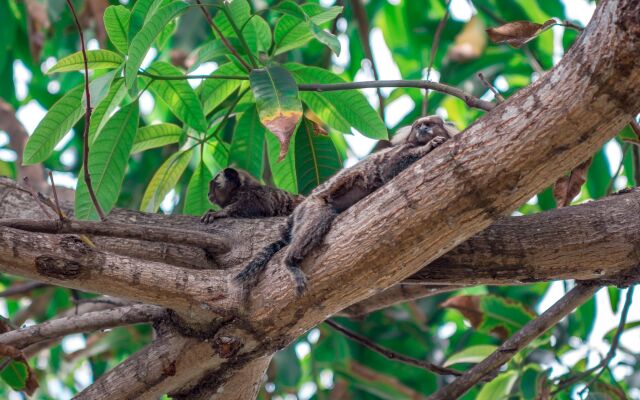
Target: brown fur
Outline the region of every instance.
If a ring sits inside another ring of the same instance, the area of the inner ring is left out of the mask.
[[[294,211],[290,217],[280,239],[263,249],[235,279],[250,285],[255,284],[258,275],[263,271],[273,254],[288,244],[284,261],[295,278],[298,294],[303,293],[306,283],[306,278],[299,265],[308,253],[320,243],[330,228],[332,222],[339,213],[347,209],[385,184],[417,160],[424,156],[456,133],[455,129],[448,127],[440,117],[432,116],[419,119],[412,125],[410,130],[395,147],[388,148],[373,154],[351,168],[343,170],[316,188]]]
[[[226,168],[215,176],[209,183],[209,200],[222,208],[220,211],[210,210],[200,220],[205,223],[211,223],[216,219],[229,217],[244,218],[253,218],[290,215],[295,207],[302,201],[304,197],[291,194],[283,190],[264,185],[244,171],[232,168]]]

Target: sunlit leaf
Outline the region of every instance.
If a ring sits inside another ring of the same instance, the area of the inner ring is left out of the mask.
[[[88,70],[101,69],[110,69],[119,67],[124,62],[124,58],[120,55],[114,52],[107,50],[86,50]],[[58,73],[56,72],[79,71],[84,70],[84,61],[82,52],[76,52],[60,60],[52,67],[47,72],[47,74]]]
[[[182,2],[173,2],[159,9],[142,27],[133,38],[130,45],[125,71],[125,78],[127,87],[131,90],[134,86],[138,71],[152,43],[168,23],[176,17],[188,9],[189,5]],[[132,23],[135,13],[135,9],[132,15]]]
[[[202,160],[200,161],[197,166],[189,182],[186,193],[185,198],[184,214],[199,216],[203,214],[211,208],[212,206],[208,199],[208,193],[209,183],[213,177],[212,173]]]
[[[110,118],[90,148],[88,166],[94,191],[98,201],[106,214],[114,207],[120,192],[129,156],[135,137],[138,124],[139,108],[138,103],[134,102],[122,108]],[[85,184],[84,179],[79,179],[76,191],[76,218],[83,219],[96,219],[97,215]]]
[[[251,107],[242,114],[235,127],[229,159],[229,163],[248,172],[256,178],[261,178],[263,169],[263,149],[265,138],[266,128],[261,124],[256,107]]]
[[[271,29],[267,22],[260,16],[257,15],[252,17],[250,21],[246,25],[243,31],[243,34],[248,45],[252,52],[257,54],[260,53],[267,53],[271,47],[272,41],[272,34]]]
[[[494,345],[477,345],[468,347],[448,357],[443,366],[445,367],[449,367],[456,364],[465,363],[479,363],[491,354],[498,348]]]
[[[296,83],[289,72],[280,66],[274,66],[263,69],[252,70],[250,74],[250,83],[256,102],[261,122],[279,139],[281,147],[280,160],[284,158],[288,149],[291,136],[302,114],[302,105],[298,96],[298,91]]]
[[[481,18],[475,15],[465,24],[464,28],[455,38],[454,45],[449,49],[448,54],[451,60],[458,62],[467,62],[479,58],[482,54],[487,44],[487,36],[485,32],[485,26]]]
[[[131,41],[144,25],[146,21],[148,21],[163,3],[163,0],[137,0],[133,5],[130,15],[128,30],[128,36]]]
[[[298,194],[298,189],[295,158],[295,152],[290,150],[282,161],[278,161],[280,150],[280,144],[275,136],[266,134],[268,158],[273,180],[276,186],[291,193]],[[290,145],[295,146],[296,139],[295,134],[291,140]]]
[[[56,145],[63,137],[78,121],[84,114],[85,110],[81,106],[82,97],[84,94],[84,85],[82,84],[70,90],[50,108],[45,116],[40,122],[31,136],[28,141],[24,151],[24,159],[23,163],[26,165],[41,162],[48,158]]]
[[[285,15],[277,22],[274,34],[274,38],[276,46],[276,55],[302,46],[314,38],[313,34],[310,29],[309,22],[290,15]],[[319,25],[334,19],[342,12],[342,7],[335,6],[328,8],[324,8],[317,4],[304,4],[301,7],[313,23]]]
[[[335,147],[330,137],[319,135],[315,130],[314,124],[305,118],[300,124],[296,134],[295,150],[296,156],[296,167],[298,186],[300,193],[306,195],[313,189],[333,175],[342,168],[342,163]]]
[[[118,70],[114,70],[108,72],[103,75],[98,77],[91,80],[89,88],[91,104],[92,108],[95,108],[95,105],[98,104],[106,97],[110,90],[111,85]],[[86,96],[82,96],[81,105],[84,108],[86,108]]]
[[[250,17],[251,9],[247,0],[227,0],[222,3],[226,8],[229,14],[238,28],[241,29],[246,24]],[[214,20],[220,30],[225,37],[229,37],[236,36],[235,32],[231,25],[227,16],[221,9],[216,15]]]
[[[174,124],[168,123],[162,123],[146,126],[138,129],[131,153],[138,153],[150,149],[164,146],[170,144],[178,143],[183,131],[182,128]]]
[[[203,104],[205,114],[208,114],[221,104],[225,99],[241,86],[244,81],[242,80],[214,79],[206,79],[199,89],[199,96]],[[246,72],[242,70],[233,63],[229,63],[223,65],[215,71],[212,75],[241,76],[246,76]]]
[[[111,42],[117,50],[126,55],[128,51],[128,36],[129,22],[131,14],[129,10],[124,5],[113,5],[106,8],[103,16],[105,28]]]
[[[309,18],[302,7],[293,1],[289,0],[285,0],[287,1],[282,1],[278,3],[278,4],[271,8],[273,11],[277,11],[286,15],[289,15],[304,21]]]
[[[113,83],[109,89],[108,93],[92,112],[89,133],[89,137],[90,143],[92,143],[106,123],[108,119],[107,119],[125,97],[126,93],[126,88],[124,85],[124,79],[118,78]]]
[[[181,177],[189,163],[192,153],[191,151],[180,151],[175,153],[164,162],[156,172],[149,183],[144,193],[140,208],[141,211],[150,212],[157,212],[166,195],[173,189],[178,181]]]
[[[511,391],[518,377],[518,373],[515,371],[508,371],[499,375],[490,382],[484,385],[476,397],[477,400],[491,400],[507,398]]]
[[[341,45],[337,37],[328,31],[323,29],[316,24],[310,21],[309,25],[313,35],[316,39],[330,48],[332,52],[339,56],[341,51]]]

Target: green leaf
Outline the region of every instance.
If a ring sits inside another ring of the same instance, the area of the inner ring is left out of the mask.
[[[361,92],[353,90],[347,91],[319,92],[301,92],[300,96],[302,100],[320,119],[331,127],[344,133],[348,133],[352,127],[368,137],[376,139],[388,139],[388,133],[385,125],[378,114],[368,102]],[[332,72],[316,67],[311,67],[293,63],[285,65],[298,83],[343,83],[346,82]]]
[[[611,175],[608,158],[602,148],[593,156],[591,165],[588,171],[586,185],[589,194],[594,200],[605,196],[611,179]],[[617,164],[616,166],[613,168],[617,168]]]
[[[534,313],[526,309],[522,303],[512,300],[493,295],[484,295],[480,301],[480,310],[483,315],[483,319],[478,328],[479,332],[489,333],[497,328],[504,328],[510,336],[530,321],[536,317]]]
[[[617,333],[618,329],[618,327],[616,326],[610,330],[605,334],[603,338],[609,342],[611,343]],[[632,329],[640,327],[640,321],[635,321],[631,322],[627,322],[624,326],[624,332],[625,332]]]
[[[12,179],[16,179],[16,171],[15,162],[8,162],[1,160],[0,161],[0,176],[8,177]]]
[[[152,92],[165,103],[176,117],[192,128],[199,132],[205,132],[207,129],[207,123],[199,100],[193,89],[186,80],[156,80],[148,87]],[[166,76],[185,76],[181,71],[169,63],[163,61],[159,61],[152,64],[146,71],[154,74]]]
[[[456,364],[465,363],[479,363],[491,354],[498,348],[494,345],[476,345],[464,349],[452,355],[448,358],[444,364],[444,367],[449,367]]]
[[[310,28],[313,35],[316,39],[330,48],[332,52],[339,56],[341,51],[341,45],[337,37],[331,33],[323,29],[316,24],[310,21]]]
[[[147,212],[157,212],[166,195],[173,189],[184,172],[189,163],[192,153],[193,152],[185,150],[186,151],[180,151],[174,154],[165,161],[156,172],[152,178],[145,191],[141,204],[140,210]]]
[[[168,24],[176,17],[188,9],[188,4],[181,2],[173,2],[159,9],[142,27],[132,40],[130,46],[125,71],[125,78],[127,87],[131,90],[134,86],[138,71],[144,58],[153,42],[163,29]],[[132,22],[135,15],[135,8],[132,17]]]
[[[138,125],[139,110],[138,103],[134,102],[122,108],[110,118],[90,148],[88,166],[94,191],[98,201],[106,214],[114,207],[118,198],[124,178],[126,168]],[[80,219],[97,219],[97,215],[87,189],[84,179],[79,179],[76,191],[76,217]]]
[[[241,86],[244,81],[240,80],[214,79],[208,79],[200,86],[199,95],[202,102],[205,114],[208,114],[221,104],[225,99]],[[246,76],[246,72],[240,69],[239,67],[232,63],[221,65],[212,75]]]
[[[161,32],[156,40],[156,44],[159,49],[164,49],[175,32],[177,28],[177,24],[175,19],[167,24]]]
[[[133,154],[144,151],[149,149],[161,147],[169,144],[178,143],[182,134],[182,128],[176,125],[168,123],[162,123],[143,127],[138,129],[131,153]]]
[[[84,93],[84,85],[82,84],[75,87],[69,91],[52,106],[36,128],[34,132],[29,138],[24,151],[24,159],[23,164],[27,165],[41,162],[48,158],[56,145],[63,137],[78,121],[84,114],[85,110],[81,106],[81,100]]]
[[[91,80],[89,85],[91,105],[93,107],[101,102],[105,98],[109,91],[111,85],[118,70],[114,70],[108,72],[103,75]],[[86,109],[86,96],[83,96],[81,102],[81,106]]]
[[[91,117],[91,121],[89,131],[89,143],[91,144],[99,134],[107,121],[106,117],[110,116],[126,95],[126,88],[124,85],[124,79],[120,78],[117,78],[110,87],[108,93],[93,111]]]
[[[283,14],[292,16],[301,20],[305,21],[309,18],[300,5],[290,0],[286,0],[279,3],[275,6],[271,8],[271,10],[279,12]]]
[[[277,139],[272,135],[266,135],[268,158],[273,180],[276,186],[291,193],[298,194],[298,188],[296,172],[295,153],[294,151],[288,152],[284,159],[278,163],[278,158],[280,151],[280,145]],[[291,145],[295,147],[296,137],[292,137]]]
[[[11,360],[5,368],[0,371],[0,376],[4,382],[5,382],[13,389],[18,391],[22,391],[26,388],[26,384],[29,374],[29,368],[27,364],[21,361]],[[2,361],[6,360],[6,358],[2,358]]]
[[[124,62],[124,58],[120,55],[114,52],[107,50],[87,50],[86,52],[88,69],[92,70],[99,69],[111,69],[119,67]],[[84,61],[82,52],[80,51],[63,58],[47,71],[48,74],[71,71],[84,71]]]
[[[200,161],[197,166],[192,177],[189,182],[185,198],[184,214],[199,216],[202,215],[211,208],[211,205],[208,198],[208,192],[209,182],[213,179],[213,175],[203,161]]]
[[[272,33],[269,25],[261,16],[255,15],[251,19],[247,24],[243,31],[243,35],[251,51],[256,54],[261,53],[267,53],[271,47],[272,43]]]
[[[275,66],[252,70],[250,74],[250,84],[253,92],[261,122],[279,139],[281,147],[280,160],[286,155],[291,137],[296,126],[302,115],[302,105],[299,98],[296,82],[287,70],[279,66]]]
[[[335,147],[330,137],[316,134],[313,123],[305,118],[300,125],[296,133],[295,151],[296,155],[296,166],[298,186],[300,193],[307,195],[316,187],[338,172],[342,167],[342,163]]]
[[[263,168],[263,149],[266,130],[260,121],[256,107],[251,107],[242,114],[236,125],[232,141],[229,159],[229,163],[248,172],[259,180],[262,176]]]
[[[303,46],[308,42],[314,38],[313,34],[310,29],[309,22],[289,15],[285,15],[277,22],[274,34],[276,46],[275,55],[281,54],[287,51]],[[305,4],[300,7],[309,16],[309,20],[315,24],[319,25],[334,19],[341,13],[343,8],[335,6],[326,9],[316,4]]]
[[[611,286],[607,288],[608,290],[608,294],[612,311],[615,315],[618,312],[620,304],[620,289],[616,287]]]
[[[105,28],[111,42],[117,50],[126,55],[128,51],[128,34],[129,22],[131,15],[130,11],[122,5],[113,6],[113,5],[106,8],[104,12],[104,17],[103,17]]]
[[[241,29],[249,19],[251,15],[251,9],[249,3],[245,0],[229,0],[223,2],[223,6],[227,8],[229,14],[239,29]],[[222,33],[226,37],[235,37],[236,34],[224,12],[221,10],[215,16],[214,21]]]
[[[518,373],[515,371],[508,371],[499,375],[492,381],[484,385],[478,394],[475,400],[493,400],[507,398],[511,391],[518,377]]]
[[[130,16],[128,31],[128,37],[132,40],[140,30],[144,26],[145,22],[149,20],[162,4],[164,0],[137,0],[134,4]]]

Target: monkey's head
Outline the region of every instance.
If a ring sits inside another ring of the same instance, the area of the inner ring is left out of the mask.
[[[251,175],[244,171],[229,167],[221,171],[210,181],[209,186],[208,198],[213,203],[221,207],[227,206],[233,199],[238,189],[244,186],[252,184],[260,184]]]
[[[392,144],[397,145],[403,143],[412,143],[420,145],[426,144],[434,138],[440,136],[448,139],[450,138],[459,132],[452,123],[445,121],[440,117],[436,115],[429,116],[420,118],[414,122],[411,126],[400,128],[396,133],[392,139]]]

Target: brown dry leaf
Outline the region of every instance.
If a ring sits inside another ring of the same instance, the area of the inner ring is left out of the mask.
[[[463,30],[455,37],[455,41],[453,47],[450,48],[448,56],[452,60],[458,62],[467,62],[479,58],[483,52],[487,44],[487,37],[485,33],[485,26],[481,19],[474,15],[465,26]]]
[[[282,161],[285,157],[288,151],[290,141],[296,126],[302,114],[298,112],[280,112],[271,118],[262,120],[265,127],[277,137],[280,143],[280,151],[278,161]]]
[[[580,192],[582,186],[586,180],[589,167],[593,159],[590,158],[573,169],[569,175],[559,178],[556,182],[553,189],[553,194],[558,208],[568,206],[571,202]]]
[[[474,329],[478,329],[484,318],[484,313],[481,311],[480,306],[481,296],[465,295],[461,295],[450,298],[441,304],[441,308],[451,308],[460,312],[471,324]],[[500,339],[504,340],[509,337],[508,331],[502,327],[498,327],[491,330],[491,333]]]
[[[49,20],[46,6],[36,0],[25,0],[27,6],[29,46],[31,55],[34,61],[40,61],[40,56],[45,39],[44,32],[49,29],[51,25]]]
[[[527,21],[516,21],[504,24],[498,27],[487,29],[486,31],[490,39],[495,43],[506,43],[515,48],[519,48],[556,23],[556,20],[550,19],[543,24],[539,24]]]
[[[312,110],[307,109],[304,113],[305,118],[306,118],[313,123],[314,133],[318,135],[327,136],[328,136],[328,132],[326,127],[324,124],[316,114],[311,111]]]

